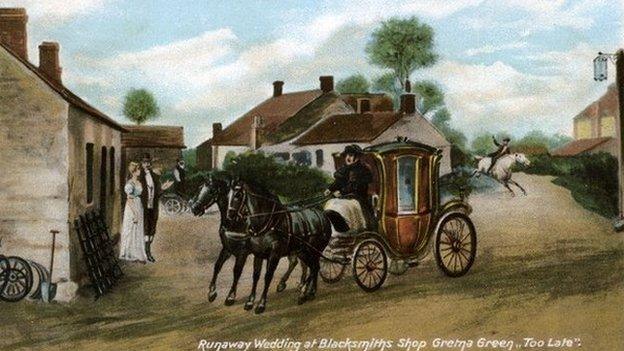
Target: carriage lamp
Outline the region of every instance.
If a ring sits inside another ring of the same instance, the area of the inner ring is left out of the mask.
[[[611,54],[599,52],[597,57],[593,60],[594,70],[594,81],[603,81],[608,79],[608,60],[615,64],[616,58],[616,54]]]

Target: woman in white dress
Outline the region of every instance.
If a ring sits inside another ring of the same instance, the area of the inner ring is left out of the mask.
[[[147,259],[145,249],[143,209],[140,196],[143,190],[140,182],[138,178],[140,174],[140,168],[139,164],[135,162],[131,162],[128,168],[129,173],[131,175],[124,188],[127,198],[124,214],[120,243],[120,251],[119,258],[124,260],[136,262],[146,263]]]

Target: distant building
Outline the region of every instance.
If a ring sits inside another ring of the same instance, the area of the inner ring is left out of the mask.
[[[400,110],[394,113],[392,99],[384,94],[339,94],[334,91],[333,76],[321,76],[319,80],[321,89],[290,93],[282,93],[283,81],[274,82],[274,92],[272,97],[259,104],[223,130],[218,123],[213,126],[213,138],[201,144],[197,152],[198,161],[207,159],[209,154],[212,161],[210,168],[221,168],[228,152],[236,154],[250,150],[257,150],[270,153],[285,161],[308,165],[332,172],[335,166],[333,156],[347,145],[355,143],[364,147],[376,143],[393,140],[400,136],[441,148],[444,156],[442,168],[442,173],[450,172],[450,144],[434,126],[415,110],[416,96],[412,94],[404,95]]]
[[[122,159],[124,179],[127,179],[127,166],[131,161],[140,162],[144,154],[149,153],[153,159],[153,167],[156,169],[161,169],[163,173],[174,168],[178,159],[182,159],[182,150],[186,148],[184,141],[183,127],[177,126],[134,125],[123,125],[127,132],[122,135]]]
[[[20,8],[0,8],[0,162],[3,172],[0,178],[0,234],[3,254],[21,256],[47,266],[50,259],[51,229],[60,230],[57,238],[53,282],[59,282],[57,300],[67,301],[72,298],[78,285],[86,280],[86,270],[73,222],[79,215],[91,210],[98,210],[104,213],[108,226],[113,233],[119,232],[121,219],[120,168],[121,136],[123,127],[64,87],[59,60],[59,44],[46,41],[39,46],[39,63],[38,67],[28,61],[27,44],[27,12]]]
[[[584,153],[608,152],[615,156],[617,156],[616,123],[619,113],[617,90],[616,84],[611,84],[604,95],[587,107],[573,119],[573,135],[575,140],[553,151],[551,155],[558,156],[572,156]]]

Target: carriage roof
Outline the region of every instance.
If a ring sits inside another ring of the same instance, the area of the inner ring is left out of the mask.
[[[408,140],[400,140],[398,141],[390,142],[373,145],[368,147],[363,150],[366,153],[372,153],[383,154],[395,152],[401,150],[406,150],[412,149],[415,151],[419,151],[431,154],[440,154],[441,150],[432,146]]]

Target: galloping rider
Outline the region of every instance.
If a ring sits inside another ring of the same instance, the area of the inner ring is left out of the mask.
[[[491,162],[490,166],[487,171],[488,175],[492,170],[497,161],[502,157],[511,153],[509,145],[511,139],[507,137],[503,139],[501,143],[497,141],[495,136],[492,136],[492,139],[495,146],[497,146],[497,151],[486,155],[491,158]]]

